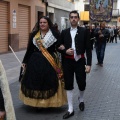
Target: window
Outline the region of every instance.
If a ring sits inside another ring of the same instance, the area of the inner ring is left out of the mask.
[[[89,6],[90,8],[89,4],[85,4],[84,7],[84,11],[89,11]]]

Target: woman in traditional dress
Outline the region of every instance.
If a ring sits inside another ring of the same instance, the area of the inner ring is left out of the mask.
[[[65,94],[63,83],[61,79],[62,73],[62,71],[60,67],[60,64],[55,47],[56,47],[57,39],[59,38],[59,34],[54,30],[53,25],[49,18],[45,16],[44,16],[40,18],[40,19],[33,29],[30,35],[29,41],[26,53],[24,57],[22,67],[24,72],[23,76],[22,74],[23,72],[21,70],[20,79],[21,83],[20,94],[20,98],[26,106],[27,105],[34,107],[59,107],[65,104],[66,102],[66,92]]]

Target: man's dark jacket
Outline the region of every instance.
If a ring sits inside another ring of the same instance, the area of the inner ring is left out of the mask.
[[[98,27],[94,32],[97,42],[96,40],[96,44],[102,43],[106,43],[106,41],[109,36],[109,30],[105,28],[101,29],[103,35],[103,36],[102,40],[100,37],[99,39],[99,33],[98,32],[100,29]]]
[[[75,43],[76,51],[77,55],[80,55],[85,53],[86,52],[87,61],[87,65],[91,66],[92,56],[91,48],[90,39],[90,33],[88,29],[81,27],[77,27],[77,32],[75,38]],[[58,41],[57,50],[60,45],[64,45],[65,47],[65,49],[63,50],[58,50],[59,52],[63,54],[63,60],[65,55],[66,55],[66,50],[70,48],[71,48],[72,44],[72,40],[70,32],[70,28],[66,29],[61,32],[60,39]]]

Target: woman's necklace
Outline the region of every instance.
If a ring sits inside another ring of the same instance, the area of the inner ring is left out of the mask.
[[[40,31],[41,40],[42,39],[44,38],[46,34],[42,34]]]
[[[46,35],[41,34],[41,38],[42,40],[45,36]]]

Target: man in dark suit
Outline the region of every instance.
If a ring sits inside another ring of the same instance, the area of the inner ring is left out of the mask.
[[[116,25],[114,29],[114,35],[115,41],[117,44],[117,41],[118,29]]]
[[[83,96],[86,86],[86,72],[89,73],[91,68],[91,63],[92,55],[91,50],[90,37],[89,30],[85,28],[81,27],[78,26],[79,19],[79,15],[77,11],[71,11],[69,15],[70,23],[71,23],[71,27],[62,31],[61,34],[60,38],[58,42],[58,46],[57,48],[60,53],[62,53],[62,62],[64,75],[65,83],[65,88],[67,93],[68,105],[68,110],[64,116],[63,115],[63,119],[66,119],[74,115],[73,102],[73,94],[74,84],[73,86],[74,80],[74,73],[75,73],[80,95],[79,96],[79,109],[82,111],[84,111],[84,101]],[[86,51],[87,63],[86,65],[86,59],[84,54]]]

